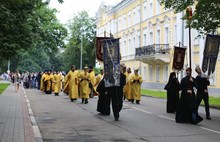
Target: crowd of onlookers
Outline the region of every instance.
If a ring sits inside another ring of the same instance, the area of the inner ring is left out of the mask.
[[[9,80],[9,76],[8,73],[5,72],[1,74],[0,79],[1,80]]]
[[[24,88],[31,88],[31,89],[35,88],[40,89],[40,80],[43,73],[44,72],[31,72],[19,73],[19,71],[17,75],[17,72],[10,72],[9,74],[5,73],[2,74],[1,77],[2,80],[7,80],[13,83],[13,84],[16,83],[17,78],[19,75],[19,83],[23,83]]]
[[[20,74],[19,72],[19,83],[23,83],[24,87],[27,88],[36,88],[40,87],[38,85],[39,80],[40,82],[41,72],[27,72]],[[13,83],[13,84],[16,83],[16,79],[18,75],[16,75],[16,72],[10,72],[9,74],[7,73],[3,73],[0,78],[1,78],[0,80],[7,80]]]

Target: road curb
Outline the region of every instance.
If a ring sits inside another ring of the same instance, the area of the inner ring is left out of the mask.
[[[28,110],[29,115],[31,120],[32,126],[32,127],[34,134],[36,142],[43,142],[43,140],[38,126],[36,121],[31,107],[30,102],[28,98],[25,90],[23,86],[22,87],[24,93],[24,97],[25,97]]]

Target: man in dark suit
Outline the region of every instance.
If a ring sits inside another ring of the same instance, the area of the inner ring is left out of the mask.
[[[196,71],[198,75],[197,74],[196,80],[198,85],[197,92],[197,106],[199,109],[199,106],[202,100],[204,101],[206,114],[206,119],[210,120],[211,119],[209,109],[209,100],[208,87],[206,86],[210,85],[209,78],[209,77],[204,74],[203,75],[199,66],[198,65],[195,69],[195,71]]]

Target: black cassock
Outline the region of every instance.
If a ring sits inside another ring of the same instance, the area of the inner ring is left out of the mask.
[[[168,82],[164,89],[167,90],[167,108],[166,106],[167,113],[172,113],[176,112],[177,106],[179,101],[179,97],[180,85],[177,78],[173,78],[173,76],[176,76],[175,72],[171,72],[173,73],[170,73],[169,81]]]
[[[109,115],[110,113],[110,97],[111,96],[107,95],[106,91],[107,91],[105,87],[104,79],[103,78],[97,87],[96,91],[99,93],[97,107],[97,111],[104,115]]]
[[[97,106],[97,111],[101,113],[101,114],[108,115],[110,114],[110,102],[112,102],[112,106],[113,114],[115,118],[119,118],[119,112],[121,111],[123,104],[123,88],[126,82],[126,77],[122,72],[120,75],[120,86],[105,87],[104,79],[101,81],[97,88],[97,92],[100,94]]]
[[[188,75],[181,80],[181,90],[182,90],[180,99],[178,105],[176,113],[176,117],[175,118],[177,123],[191,123],[196,124],[202,121],[203,119],[198,114],[197,110],[197,106],[195,93],[192,88],[192,94],[187,93],[187,90],[189,90],[189,88],[197,87],[197,84],[195,79],[193,77],[193,82],[191,82],[190,83]]]

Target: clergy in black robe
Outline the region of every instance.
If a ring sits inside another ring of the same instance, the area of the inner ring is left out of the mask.
[[[110,96],[112,102],[112,106],[113,114],[116,122],[117,120],[118,122],[119,117],[119,113],[121,110],[123,106],[123,90],[124,86],[126,83],[126,75],[125,77],[124,73],[121,72],[120,75],[120,86],[114,86],[105,88],[107,89],[107,95]]]
[[[109,115],[110,113],[110,97],[111,96],[107,95],[107,91],[105,87],[104,78],[103,78],[97,87],[96,91],[99,93],[97,107],[97,111],[101,113],[103,115]]]
[[[169,78],[168,82],[165,87],[164,89],[167,90],[167,108],[166,106],[167,113],[172,113],[176,112],[177,105],[179,100],[179,95],[180,85],[178,79],[176,78],[176,74],[175,72],[171,72]]]
[[[189,123],[196,124],[202,121],[203,119],[198,115],[197,110],[197,106],[195,93],[193,89],[193,87],[196,87],[197,89],[197,84],[195,78],[194,79],[191,75],[191,68],[187,68],[186,70],[186,74],[187,76],[182,79],[181,82],[181,90],[182,90],[180,99],[178,105],[176,113],[176,117],[175,118],[177,123]]]

